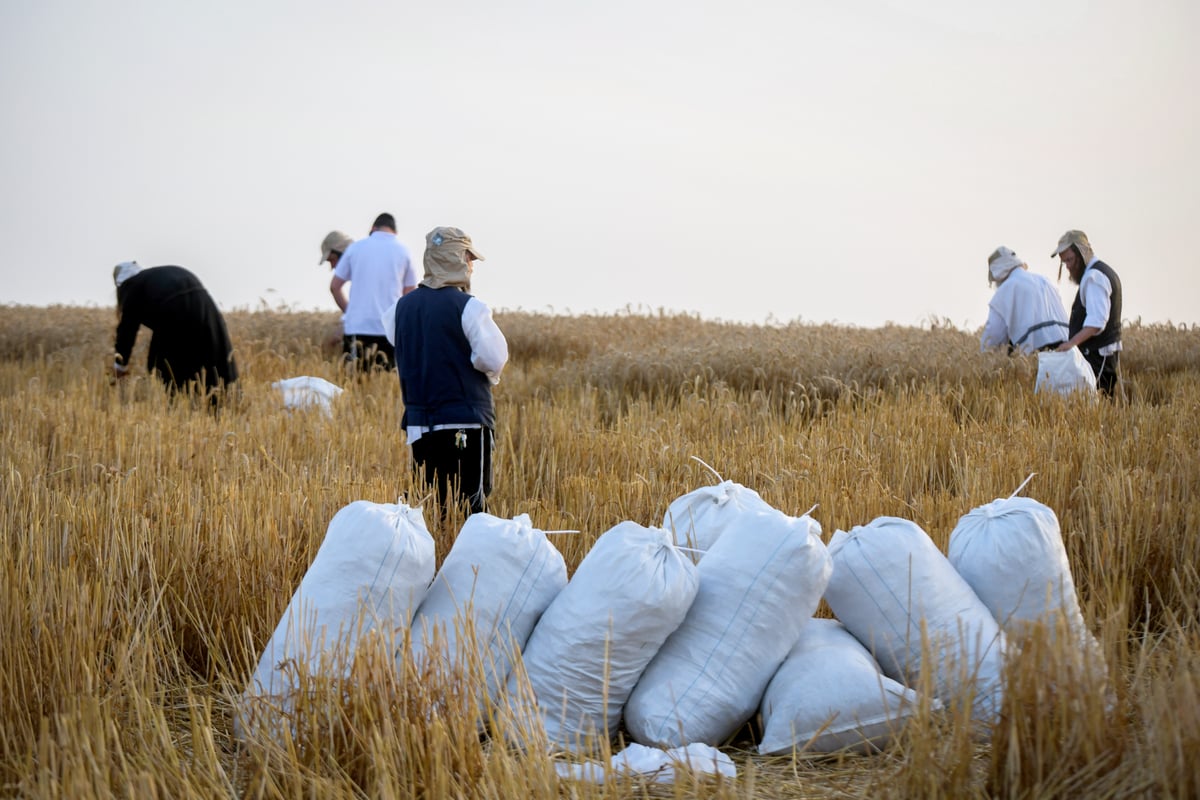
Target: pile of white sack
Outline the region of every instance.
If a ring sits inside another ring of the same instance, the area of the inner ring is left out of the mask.
[[[715,750],[758,716],[761,754],[886,748],[919,709],[959,708],[986,729],[1000,709],[1006,636],[1036,622],[1070,634],[1085,659],[1102,666],[1097,646],[1082,617],[1056,515],[1048,507],[1028,498],[999,499],[965,514],[951,535],[947,557],[916,523],[886,516],[822,541],[820,524],[808,515],[790,517],[744,486],[728,481],[688,493],[671,503],[659,528],[623,521],[600,536],[570,578],[560,552],[526,514],[507,521],[484,513],[470,516],[435,576],[435,549],[419,509],[357,501],[339,512],[266,647],[241,700],[237,720],[242,735],[290,726],[298,673],[343,676],[362,637],[372,631],[411,633],[411,657],[424,667],[440,667],[469,677],[494,734],[524,746],[593,754],[624,725],[626,738],[662,754],[654,771],[700,753],[707,769],[723,775],[731,768]],[[632,755],[587,769],[633,769]],[[822,598],[837,619],[813,617]]]

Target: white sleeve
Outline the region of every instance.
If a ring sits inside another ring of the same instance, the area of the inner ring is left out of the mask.
[[[415,267],[410,256],[406,261],[401,277],[401,291],[417,286],[420,280]]]
[[[981,336],[981,352],[1009,344],[1008,328],[1005,321],[995,308],[989,308],[989,315]]]
[[[490,309],[481,301],[472,297],[463,309],[462,322],[463,330],[471,346],[471,363],[474,368],[486,374],[493,385],[499,383],[500,375],[508,359],[508,348],[506,339],[493,320]]]
[[[396,343],[395,328],[395,319],[396,309],[399,299],[390,305],[383,313],[379,319],[383,327],[384,334],[390,344],[394,347]]]
[[[1106,327],[1111,309],[1111,284],[1106,275],[1094,269],[1090,269],[1085,276],[1080,289],[1087,314],[1082,326],[1102,329]]]

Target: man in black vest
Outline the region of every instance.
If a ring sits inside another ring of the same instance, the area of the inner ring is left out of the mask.
[[[416,289],[398,299],[390,320],[385,313],[385,330],[391,332],[404,405],[402,421],[411,450],[414,469],[422,480],[435,489],[444,514],[448,495],[452,492],[469,503],[469,513],[482,512],[492,487],[492,454],[494,446],[495,416],[492,392],[508,359],[508,345],[486,305],[469,293],[474,260],[484,260],[467,235],[457,228],[439,227],[427,234],[423,279]]]
[[[1099,389],[1109,397],[1113,396],[1118,382],[1119,354],[1122,349],[1121,336],[1122,292],[1120,279],[1112,268],[1094,256],[1086,234],[1078,230],[1069,230],[1060,239],[1053,255],[1060,258],[1060,278],[1062,265],[1067,268],[1070,279],[1079,286],[1069,317],[1069,340],[1057,349],[1063,352],[1077,346],[1094,371]]]

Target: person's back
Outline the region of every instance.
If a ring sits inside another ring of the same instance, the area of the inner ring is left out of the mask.
[[[343,322],[344,332],[348,335],[382,336],[385,332],[381,320],[382,314],[403,294],[405,277],[412,277],[411,285],[417,284],[408,250],[392,231],[376,230],[367,237],[354,242],[344,252],[335,269],[335,274],[352,283]]]
[[[988,256],[988,282],[997,286],[989,305],[989,314],[980,338],[981,351],[1006,346],[1011,354],[1016,349],[1026,353],[1056,348],[1066,337],[1068,322],[1066,312],[1055,286],[1045,277],[1028,272],[1027,264],[1011,248],[1000,246]]]
[[[394,365],[392,345],[387,340],[382,315],[399,298],[416,287],[418,279],[407,248],[396,237],[394,217],[384,212],[376,218],[369,236],[348,245],[335,266],[330,286],[331,293],[343,312],[343,351],[348,361],[360,368],[375,366],[391,369]]]
[[[427,233],[424,258],[425,276],[417,290],[402,297],[383,321],[395,350],[404,408],[402,423],[412,455],[414,472],[435,490],[444,514],[451,489],[469,504],[470,514],[483,511],[492,486],[492,455],[496,420],[492,392],[508,359],[507,343],[486,304],[469,294],[474,261],[483,259],[469,237],[458,228],[439,227]]]
[[[1057,289],[1047,277],[1018,268],[997,288],[989,304],[991,308],[996,309],[1008,322],[1010,341],[1013,347],[1027,353],[1055,347],[1066,339],[1067,323],[1067,314]]]

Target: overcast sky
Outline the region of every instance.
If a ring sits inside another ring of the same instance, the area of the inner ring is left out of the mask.
[[[1063,231],[1080,227],[1123,280],[1126,319],[1200,323],[1200,279],[1194,242],[1200,223],[1200,4],[1192,0],[1021,0],[984,4],[955,0],[485,1],[402,2],[281,0],[3,0],[0,6],[0,227],[5,273],[0,303],[113,305],[112,265],[123,260],[189,266],[225,309],[261,306],[334,309],[318,244],[332,227],[364,236],[377,212],[391,211],[419,263],[425,231],[440,224],[465,228],[488,259],[476,270],[475,293],[494,308],[564,313],[636,309],[692,312],[714,320],[921,324],[935,318],[974,328],[987,318],[986,256],[1000,244],[1011,246],[1036,271],[1054,277],[1058,263],[1049,256]]]

